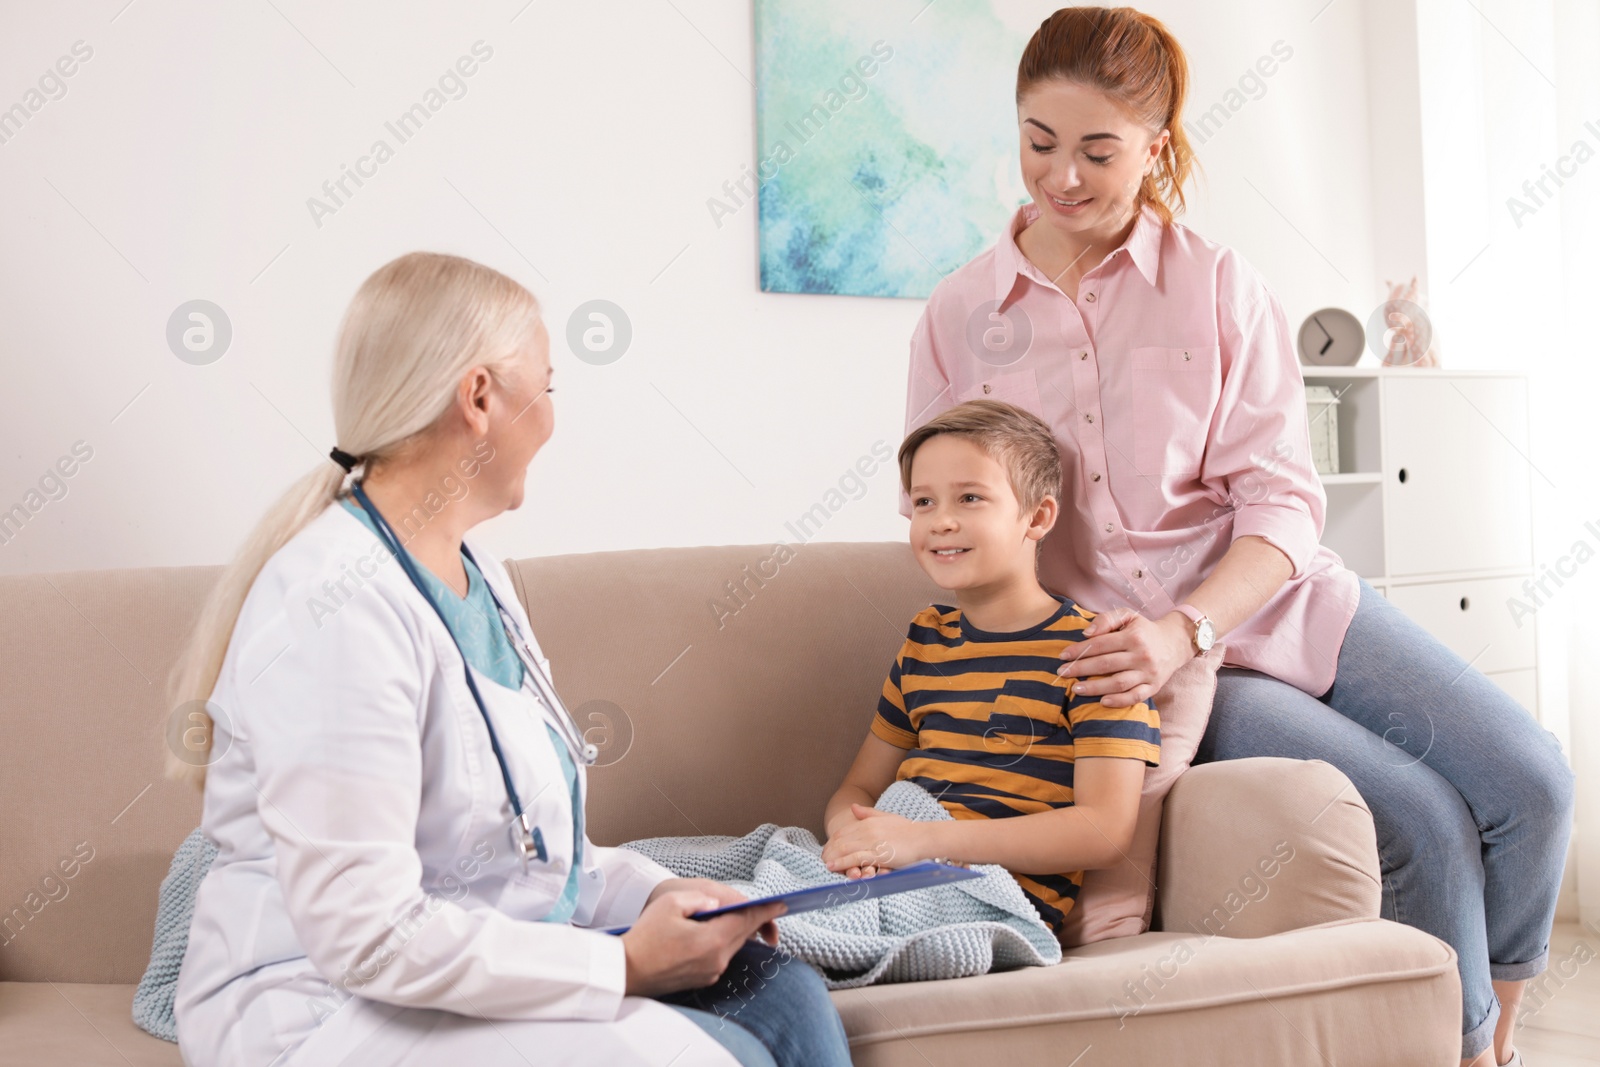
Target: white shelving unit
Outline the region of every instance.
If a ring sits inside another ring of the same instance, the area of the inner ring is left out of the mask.
[[[1328,503],[1323,543],[1410,616],[1538,716],[1537,647],[1532,619],[1517,623],[1507,605],[1534,571],[1527,378],[1513,373],[1414,368],[1302,367],[1305,384],[1331,386],[1336,395],[1341,473],[1321,476]]]

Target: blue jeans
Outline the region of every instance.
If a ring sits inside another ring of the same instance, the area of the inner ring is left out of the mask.
[[[819,974],[810,965],[780,949],[752,939],[735,954],[720,980],[709,987],[655,997],[684,1014],[732,1053],[744,1067],[850,1067],[851,1059],[843,1024]]]
[[[1489,1048],[1500,1011],[1490,981],[1522,981],[1543,972],[1571,825],[1575,780],[1554,737],[1508,695],[1361,580],[1360,602],[1338,655],[1335,683],[1318,698],[1260,672],[1236,667],[1220,668],[1213,713],[1194,762],[1262,756],[1325,760],[1347,774],[1374,815],[1382,880],[1382,916],[1434,934],[1456,950],[1463,987],[1463,1059]]]

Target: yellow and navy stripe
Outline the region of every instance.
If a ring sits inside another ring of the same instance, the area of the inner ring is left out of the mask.
[[[966,623],[959,608],[934,605],[917,614],[884,684],[871,730],[880,739],[907,751],[896,776],[929,790],[955,819],[1003,818],[1052,810],[1073,803],[1073,767],[1075,758],[1108,757],[1140,759],[1152,767],[1159,763],[1159,717],[1150,701],[1125,708],[1102,707],[1097,697],[1071,695],[1073,681],[1055,674],[1068,643],[1084,641],[1083,631],[1095,614],[1062,597],[1059,610],[1038,626],[1012,633],[988,633]],[[1049,875],[1015,875],[1045,921],[1058,933],[1084,878],[1080,871]]]

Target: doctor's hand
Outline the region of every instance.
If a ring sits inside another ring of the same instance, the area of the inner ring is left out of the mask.
[[[721,978],[734,954],[755,934],[787,910],[782,903],[767,904],[705,920],[689,918],[695,913],[746,900],[731,888],[696,878],[691,889],[668,889],[654,894],[630,929],[620,937],[626,954],[626,995],[653,996],[709,986]],[[706,889],[707,884],[719,887],[716,895]]]
[[[657,884],[647,899],[646,906],[658,896],[666,892],[681,890],[697,890],[705,892],[717,900],[715,908],[743,902],[748,899],[746,895],[726,884],[707,878],[671,878]],[[771,947],[778,947],[779,933],[775,921],[761,924],[755,935]]]

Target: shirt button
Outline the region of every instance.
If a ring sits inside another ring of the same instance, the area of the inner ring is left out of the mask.
[[[1094,419],[1093,414],[1086,413],[1085,418],[1089,423],[1093,423]]]
[[[1136,578],[1142,577],[1142,569],[1137,569],[1133,572],[1133,576]]]
[[[1091,292],[1085,295],[1085,300],[1090,303],[1094,302],[1096,298],[1094,293]]]
[[[1092,481],[1097,482],[1101,479],[1101,473],[1096,472],[1091,475]]]
[[[1107,523],[1105,526],[1105,531],[1109,533],[1113,531],[1114,528],[1112,523]]]
[[[983,393],[988,394],[991,392],[991,386],[987,383],[982,386]]]
[[[1183,354],[1183,358],[1187,361],[1191,359],[1190,353],[1186,351]]]
[[[1088,357],[1088,352],[1084,351],[1080,356],[1080,360],[1086,360]]]

